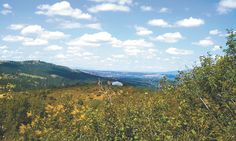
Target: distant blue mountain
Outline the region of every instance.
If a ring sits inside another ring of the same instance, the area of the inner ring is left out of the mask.
[[[108,78],[115,80],[117,80],[125,84],[125,85],[129,85],[133,86],[149,88],[156,88],[158,85],[160,79],[164,76],[165,76],[170,80],[174,80],[176,77],[178,73],[178,71],[162,72],[156,72],[152,73],[148,72],[126,72],[108,71],[103,71],[87,70],[83,70],[83,72],[93,75]]]

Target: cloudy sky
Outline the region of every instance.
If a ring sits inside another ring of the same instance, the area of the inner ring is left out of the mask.
[[[131,71],[141,71],[156,72],[186,69],[197,63],[198,57],[210,52],[214,55],[222,53],[219,46],[225,46],[226,36],[226,29],[231,28],[236,29],[236,0],[70,0],[66,1],[52,0],[15,0],[0,0],[0,60],[40,60],[74,68],[104,70]]]

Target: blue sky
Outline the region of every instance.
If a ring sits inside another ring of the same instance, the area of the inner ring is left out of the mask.
[[[227,28],[236,28],[236,0],[69,0],[65,1],[53,0],[29,0],[25,1],[13,0],[0,0],[0,60],[39,60],[75,68],[86,69],[107,70],[144,72],[157,72],[187,69],[197,63],[198,57],[210,52],[214,55],[221,54],[222,52],[219,46],[225,46]]]

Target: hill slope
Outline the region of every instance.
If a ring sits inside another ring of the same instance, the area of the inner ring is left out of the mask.
[[[8,61],[4,61],[0,62],[0,85],[5,85],[9,83],[16,85],[16,90],[31,89],[38,88],[42,88],[59,87],[79,84],[83,85],[84,84],[89,84],[96,83],[99,78],[101,78],[101,77],[85,73],[77,70],[73,70],[69,68],[44,62],[40,61],[24,61],[20,62]]]

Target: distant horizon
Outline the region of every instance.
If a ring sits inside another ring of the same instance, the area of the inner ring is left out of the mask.
[[[107,72],[105,71],[109,72],[113,72],[128,73],[163,73],[172,72],[185,71],[183,70],[176,70],[164,71],[148,72],[146,72],[142,71],[144,72],[139,71],[141,72],[136,71],[138,72],[133,71],[119,70],[101,70],[93,69],[79,68],[75,68],[68,66],[57,64],[54,63],[41,60],[0,60],[0,64],[2,62],[21,62],[34,61],[38,61],[50,64],[56,65],[58,66],[67,67],[73,70],[88,71],[96,71]],[[186,68],[185,70],[187,70]]]

